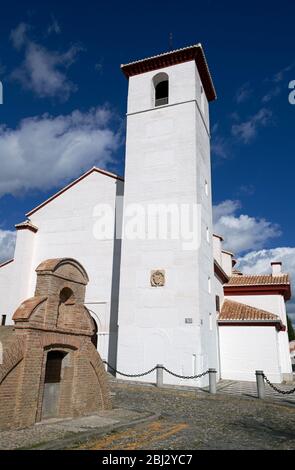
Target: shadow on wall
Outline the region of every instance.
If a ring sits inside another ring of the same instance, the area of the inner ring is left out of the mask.
[[[117,181],[116,194],[116,206],[115,229],[114,239],[113,256],[112,279],[111,305],[110,308],[110,334],[109,339],[108,362],[112,367],[116,368],[117,366],[118,331],[118,318],[119,300],[120,278],[121,255],[122,243],[123,210],[124,183],[120,181]]]

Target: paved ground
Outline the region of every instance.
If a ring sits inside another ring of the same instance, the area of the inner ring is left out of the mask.
[[[234,396],[241,395],[248,397],[257,398],[257,387],[255,382],[247,382],[225,381],[221,381],[217,386],[217,391],[220,393],[234,395]],[[265,393],[266,399],[277,401],[281,403],[295,406],[295,393],[288,395],[284,395],[280,394],[272,389],[268,384],[265,384]],[[286,391],[292,389],[294,389],[295,383],[292,385],[287,385],[281,384],[275,385],[281,390]]]
[[[115,405],[123,404],[127,409],[147,410],[157,413],[161,413],[161,418],[146,425],[140,425],[117,433],[113,433],[101,439],[90,441],[79,448],[87,449],[129,450],[142,449],[186,450],[199,449],[295,449],[295,408],[244,397],[235,397],[219,394],[213,397],[206,393],[191,391],[182,391],[170,389],[159,390],[152,386],[133,385],[113,384],[113,388],[116,394],[113,401]]]
[[[88,418],[60,423],[43,424],[24,431],[0,433],[0,448],[31,447],[36,448],[36,444],[59,438],[50,448],[77,448],[81,449],[132,450],[138,449],[151,450],[234,449],[295,449],[295,407],[256,399],[244,396],[234,396],[220,393],[214,397],[205,392],[174,389],[170,388],[158,389],[153,386],[112,382],[113,406],[120,408],[100,416],[105,419],[124,423],[124,428],[117,429],[116,423],[105,422],[106,427],[101,427],[102,421]],[[154,419],[141,424],[134,424],[134,420],[154,414]],[[105,435],[93,435],[99,425]],[[68,440],[75,434],[75,441]],[[83,437],[88,432],[86,442]],[[49,447],[44,444],[41,448]],[[133,424],[129,425],[130,419]]]
[[[75,419],[61,420],[50,420],[23,430],[13,431],[4,431],[0,432],[0,450],[23,449],[35,449],[39,448],[50,449],[54,449],[60,447],[66,447],[68,442],[78,442],[82,441],[90,435],[96,434],[107,434],[115,429],[119,429],[123,427],[127,424],[129,425],[144,420],[148,421],[152,413],[146,412],[137,412],[126,409],[116,408],[109,411],[105,411],[93,416]]]

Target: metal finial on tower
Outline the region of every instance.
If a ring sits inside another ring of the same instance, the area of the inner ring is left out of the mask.
[[[170,51],[173,50],[173,35],[172,31],[169,35],[169,49]]]

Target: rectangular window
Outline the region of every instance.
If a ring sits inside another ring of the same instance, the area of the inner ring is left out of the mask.
[[[216,299],[216,312],[220,312],[220,298],[217,294]]]
[[[213,329],[213,320],[211,312],[209,315],[209,328],[211,332]]]
[[[211,279],[209,276],[208,281],[208,291],[210,295],[212,291]]]
[[[5,326],[6,324],[6,320],[7,316],[6,315],[2,315],[1,322],[1,326]]]

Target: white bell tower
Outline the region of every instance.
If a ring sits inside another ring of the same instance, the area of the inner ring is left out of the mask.
[[[212,240],[212,213],[209,116],[208,102],[215,100],[216,95],[202,47],[198,45],[169,52],[122,66],[122,71],[129,80],[124,207],[123,217],[125,230],[123,235],[118,323],[118,370],[132,374],[140,373],[150,369],[157,364],[163,364],[169,369],[181,375],[189,376],[198,374],[210,368],[218,368],[218,349]],[[152,211],[162,207],[159,223],[164,223],[166,207],[169,230],[166,238],[163,232],[154,237],[149,230],[157,218]],[[164,373],[164,383],[194,385],[206,384],[207,377],[202,381],[183,381]],[[143,216],[140,234],[129,236],[135,214]],[[187,244],[187,219],[192,225],[194,239],[200,243]],[[139,379],[150,382],[155,381],[155,374]],[[185,218],[185,210],[189,210],[190,218]]]

